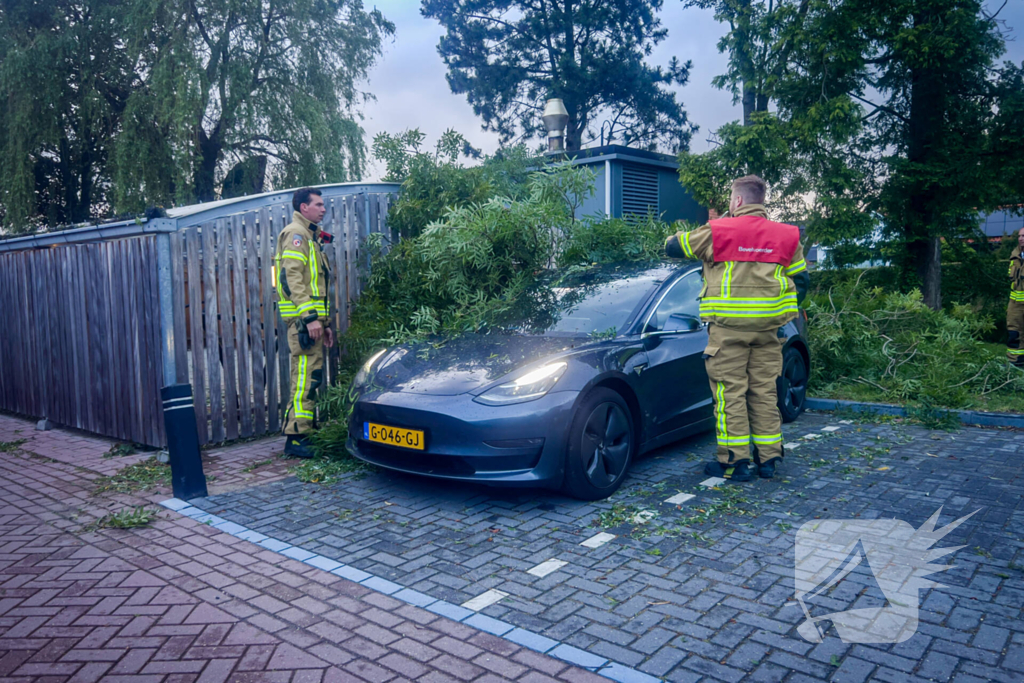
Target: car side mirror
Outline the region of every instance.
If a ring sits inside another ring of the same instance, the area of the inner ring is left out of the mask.
[[[672,314],[668,318],[662,331],[663,333],[680,332],[694,332],[701,328],[701,321],[696,317],[685,314]]]

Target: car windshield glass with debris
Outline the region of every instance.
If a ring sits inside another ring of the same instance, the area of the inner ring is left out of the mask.
[[[513,315],[503,331],[525,334],[564,337],[612,335],[627,321],[630,314],[644,299],[672,270],[667,268],[642,268],[621,266],[590,269],[565,273],[552,273],[546,278],[541,278],[541,284],[520,302],[518,317]]]

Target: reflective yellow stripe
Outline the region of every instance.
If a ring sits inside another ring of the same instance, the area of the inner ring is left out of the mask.
[[[717,436],[719,440],[727,438],[725,405],[724,400],[724,383],[720,382],[716,382],[716,402],[715,406],[717,413]]]
[[[782,271],[782,265],[776,265],[775,273],[775,277],[778,282],[780,282],[780,297],[783,297],[785,295],[787,287],[787,281],[785,276]]]
[[[307,263],[308,260],[306,256],[299,252],[291,250],[286,250],[288,251],[284,251],[281,258],[288,258],[302,261],[303,263]]]
[[[1024,291],[1012,291],[1011,289],[1010,297],[1012,301],[1024,301]]]
[[[795,305],[789,307],[769,310],[719,310],[700,307],[699,312],[702,317],[707,316],[713,316],[725,318],[733,317],[738,318],[742,317],[751,318],[759,317],[766,318],[773,318],[788,313],[797,313],[799,308]]]
[[[308,357],[303,355],[299,357],[298,376],[293,401],[293,409],[296,417],[300,417],[312,419],[314,414],[310,411],[304,410],[302,404],[302,397],[305,391],[308,362]]]
[[[722,297],[729,298],[731,294],[731,282],[732,272],[735,262],[726,262],[725,270],[724,272],[721,291]]]
[[[309,265],[310,271],[311,287],[314,299],[320,297],[320,294],[317,281],[318,281],[318,259],[315,251],[316,247],[313,241],[310,241]]]
[[[769,435],[755,435],[750,436],[755,444],[768,444],[777,443],[782,441],[782,433]]]
[[[1008,348],[1007,350],[1008,354],[1013,355],[1024,355],[1024,349],[1016,349]]]
[[[789,293],[779,297],[747,298],[723,298],[717,297],[703,298],[700,303],[699,308],[701,314],[717,314],[725,316],[762,316],[769,317],[792,311],[797,311],[797,297],[795,293]]]
[[[800,260],[800,261],[793,263],[785,269],[786,275],[792,275],[806,270],[806,263],[804,259]]]
[[[689,237],[690,233],[687,232],[682,235],[681,245],[685,255],[690,257],[694,257],[694,253],[689,243]]]
[[[293,406],[296,416],[300,416],[304,412],[303,410],[301,398],[305,380],[306,369],[308,361],[306,356],[300,355],[298,365],[298,374],[295,391],[293,398]]]
[[[699,307],[703,310],[717,310],[725,312],[733,312],[754,311],[769,312],[797,306],[796,301],[782,301],[774,304],[749,304],[745,303],[737,304],[731,304],[723,302],[708,302],[706,305],[703,301]]]

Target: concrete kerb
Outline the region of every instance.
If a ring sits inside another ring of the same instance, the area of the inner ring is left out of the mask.
[[[833,411],[846,410],[859,413],[883,415],[907,416],[907,410],[903,406],[887,404],[862,402],[834,399],[807,398],[805,405],[807,409],[819,411]],[[978,411],[947,409],[935,409],[939,411],[956,414],[963,424],[1000,427],[1024,428],[1024,414],[1000,413]]]
[[[399,584],[266,536],[204,511],[176,498],[172,498],[159,503],[164,507],[233,536],[252,542],[263,548],[359,584],[368,588],[445,617],[578,667],[589,670],[619,683],[659,683],[661,679],[505,622],[407,588]]]

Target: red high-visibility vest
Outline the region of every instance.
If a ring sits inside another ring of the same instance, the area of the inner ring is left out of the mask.
[[[712,249],[715,262],[735,261],[773,263],[789,266],[799,243],[799,230],[796,226],[774,222],[762,217],[750,215],[744,216],[723,218],[710,221],[712,236]]]

